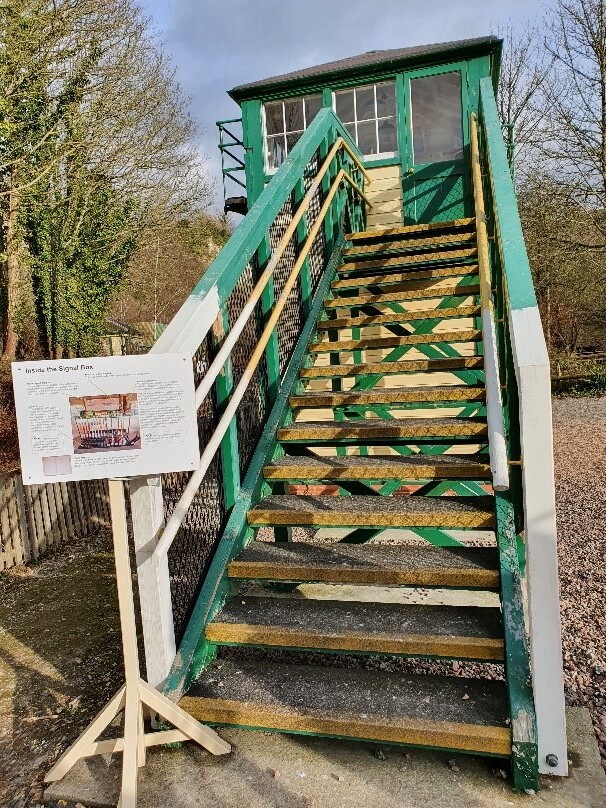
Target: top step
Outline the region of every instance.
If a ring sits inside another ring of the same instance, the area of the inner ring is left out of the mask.
[[[408,235],[412,235],[424,233],[441,232],[448,230],[462,230],[469,227],[476,222],[474,218],[465,218],[444,222],[437,222],[426,224],[420,224],[373,230],[369,230],[357,233],[347,234],[346,240],[353,243],[357,242],[376,239],[377,240],[384,240],[396,237],[404,237]]]

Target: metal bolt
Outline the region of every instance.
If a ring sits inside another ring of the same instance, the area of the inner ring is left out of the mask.
[[[558,758],[555,754],[551,753],[546,756],[546,762],[548,766],[554,768],[558,766]]]

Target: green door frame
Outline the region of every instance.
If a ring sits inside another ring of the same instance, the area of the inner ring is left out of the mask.
[[[463,175],[463,204],[466,215],[470,209],[470,198],[469,135],[469,93],[468,62],[460,61],[409,71],[398,75],[396,83],[396,100],[398,112],[398,130],[402,179],[402,203],[403,222],[416,224],[417,218],[410,202],[413,186],[412,178],[443,180],[452,176]],[[414,79],[453,72],[459,72],[461,77],[461,103],[464,158],[460,160],[420,165],[415,165],[413,151],[410,81]]]

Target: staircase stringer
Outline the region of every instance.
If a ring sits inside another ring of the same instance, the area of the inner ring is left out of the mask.
[[[276,431],[286,420],[290,412],[288,401],[297,381],[299,372],[306,360],[309,341],[316,337],[316,322],[340,261],[345,235],[341,233],[319,284],[310,307],[310,312],[301,332],[282,380],[281,387],[265,425],[237,498],[214,554],[163,690],[169,698],[176,700],[185,692],[197,675],[211,663],[215,655],[215,645],[205,639],[204,627],[221,609],[233,592],[234,584],[227,578],[227,566],[252,539],[254,532],[248,525],[247,518],[248,511],[262,499],[266,485],[262,472],[264,466],[275,458],[278,447]]]

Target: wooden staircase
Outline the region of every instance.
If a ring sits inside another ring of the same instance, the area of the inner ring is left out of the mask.
[[[500,604],[503,549],[495,533],[497,518],[488,455],[475,218],[351,234],[291,396],[287,418],[277,430],[275,454],[264,470],[264,497],[248,513],[248,523],[258,536],[227,566],[233,594],[202,630],[216,656],[181,699],[181,705],[204,723],[387,742],[506,757],[513,755],[507,668],[501,679],[487,678],[481,665],[473,668],[472,677],[388,671],[367,657],[407,657],[503,665],[508,652]],[[424,605],[427,588],[443,590],[439,605]],[[309,583],[330,585],[321,591]]]

